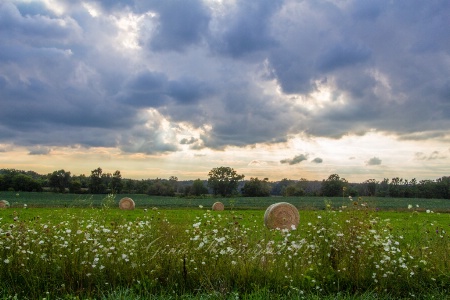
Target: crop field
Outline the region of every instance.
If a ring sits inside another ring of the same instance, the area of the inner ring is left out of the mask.
[[[13,206],[0,210],[0,299],[265,299],[450,299],[450,215],[445,205],[450,200],[404,199],[374,199],[274,198],[187,199],[130,195],[136,202],[136,210],[120,210],[117,203],[124,195],[78,196],[61,194],[23,193],[0,193],[0,199],[8,200]],[[300,224],[293,230],[269,230],[264,225],[264,211],[269,204],[283,201],[293,203],[299,208]],[[225,203],[225,211],[211,211],[210,207],[216,200]]]
[[[135,202],[137,208],[194,208],[200,205],[207,207],[211,207],[214,202],[219,201],[223,203],[226,207],[240,210],[249,209],[265,209],[270,205],[277,202],[288,202],[294,205],[299,209],[304,210],[324,210],[327,204],[336,209],[340,207],[352,205],[353,200],[358,201],[372,208],[380,210],[408,210],[408,206],[412,205],[416,211],[421,211],[432,210],[435,212],[450,212],[450,199],[397,198],[365,197],[362,199],[355,198],[351,200],[346,197],[245,197],[219,198],[212,197],[196,198],[185,198],[175,197],[153,196],[142,194],[128,194],[114,196],[116,202],[123,197],[131,197]],[[108,202],[108,195],[94,194],[96,195],[87,195],[27,192],[25,193],[7,192],[0,192],[0,200],[8,200],[12,207],[21,207],[26,204],[29,207],[102,207],[106,200]]]

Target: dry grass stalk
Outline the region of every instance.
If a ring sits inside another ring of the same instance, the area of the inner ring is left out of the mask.
[[[224,204],[220,202],[215,202],[212,207],[212,210],[215,211],[223,211],[224,209]]]
[[[126,198],[122,198],[119,202],[119,208],[123,210],[131,210],[135,209],[135,203],[131,198],[125,197]]]
[[[266,210],[264,217],[264,222],[266,227],[270,229],[292,229],[297,228],[298,224],[299,224],[300,218],[298,210],[295,206],[289,203],[285,202],[282,202],[270,205]]]

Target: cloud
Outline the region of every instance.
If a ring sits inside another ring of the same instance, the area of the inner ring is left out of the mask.
[[[367,161],[366,160],[366,165],[371,166],[377,165],[381,165],[382,161],[382,160],[376,157],[374,157],[372,158]]]
[[[146,37],[144,43],[148,45],[151,50],[160,51],[183,51],[188,47],[200,43],[208,31],[208,27],[211,17],[208,9],[203,2],[198,0],[188,1],[181,0],[161,1],[149,1],[145,6],[153,11],[157,13],[157,24],[153,33]]]
[[[267,164],[267,162],[265,161],[255,160],[253,160],[249,163],[247,164],[250,166],[266,166]]]
[[[447,158],[447,156],[442,154],[438,151],[434,151],[429,154],[428,155],[422,152],[416,152],[415,155],[415,159],[418,160],[436,160],[443,159]]]
[[[277,0],[263,0],[255,2],[254,1],[238,0],[235,7],[229,11],[223,19],[219,20],[221,26],[211,33],[216,35],[211,38],[211,45],[218,53],[238,58],[245,55],[266,50],[278,44],[276,38],[271,32],[270,27],[273,15],[278,11],[283,1]]]
[[[46,155],[50,153],[51,152],[51,148],[47,147],[35,146],[36,147],[31,147],[29,150],[29,155]]]
[[[245,147],[250,145],[282,143],[297,135],[338,139],[346,135],[361,135],[373,131],[387,133],[404,140],[445,140],[450,138],[444,128],[450,127],[448,50],[450,46],[450,38],[446,29],[449,6],[441,1],[427,2],[412,0],[406,9],[402,2],[383,1],[348,1],[344,3],[293,0],[257,1],[240,0],[231,2],[174,0],[160,1],[107,1],[62,2],[49,6],[48,1],[0,2],[0,143],[29,147],[40,146],[44,147],[81,145],[87,147],[115,147],[127,152],[158,153],[180,151],[180,141],[187,136],[195,136],[199,141],[189,144],[191,149],[224,149],[229,146]],[[303,161],[295,158],[282,161],[295,164]]]
[[[183,138],[180,142],[180,144],[187,145],[192,144],[198,141],[198,139],[193,137],[189,138],[191,139]]]
[[[284,159],[280,161],[281,162],[279,163],[292,165],[300,163],[303,161],[307,160],[309,155],[307,154],[300,154],[291,159]]]
[[[311,161],[314,163],[318,163],[319,164],[323,162],[323,159],[318,157],[315,158]]]

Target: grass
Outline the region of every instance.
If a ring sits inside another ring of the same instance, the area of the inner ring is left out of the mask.
[[[228,208],[232,207],[239,210],[248,209],[265,209],[271,204],[282,201],[291,203],[301,210],[322,210],[326,208],[326,203],[331,205],[332,208],[337,209],[342,206],[351,205],[349,198],[337,197],[330,198],[328,197],[245,197],[223,198],[208,197],[202,198],[187,198],[155,196],[150,196],[143,194],[120,194],[115,196],[115,205],[118,205],[118,201],[124,197],[129,197],[134,200],[138,208],[195,208],[200,205],[210,208],[216,201],[220,201]],[[21,207],[25,204],[30,207],[102,207],[108,195],[96,194],[92,195],[62,194],[45,192],[41,193],[33,192],[8,192],[2,191],[0,194],[0,199],[8,200],[12,207]],[[370,207],[380,210],[387,211],[408,211],[408,205],[412,205],[416,211],[424,211],[428,209],[438,212],[450,212],[450,199],[444,199],[395,198],[374,197],[365,197],[363,201]]]
[[[39,299],[260,299],[426,299],[445,299],[450,289],[450,215],[412,202],[413,207],[398,211],[380,211],[372,208],[364,200],[345,203],[344,207],[336,207],[329,202],[324,202],[324,209],[300,210],[301,223],[296,231],[267,230],[263,224],[264,209],[230,209],[220,212],[208,211],[207,202],[191,204],[190,208],[166,209],[161,204],[156,211],[146,206],[130,211],[119,210],[112,198],[103,198],[98,206],[48,207],[18,204],[9,209],[0,210],[0,299]]]

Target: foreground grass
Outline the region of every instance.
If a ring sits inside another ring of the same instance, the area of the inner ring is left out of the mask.
[[[203,208],[175,210],[148,210],[122,211],[105,207],[101,209],[62,208],[58,209],[32,208],[17,208],[0,211],[0,296],[33,299],[63,297],[68,298],[119,299],[238,299],[354,299],[443,298],[450,290],[450,242],[449,238],[450,220],[448,214],[418,211],[400,212],[378,212],[356,202],[352,207],[317,211],[301,211],[301,224],[295,231],[267,230],[262,223],[264,210],[211,212]]]

